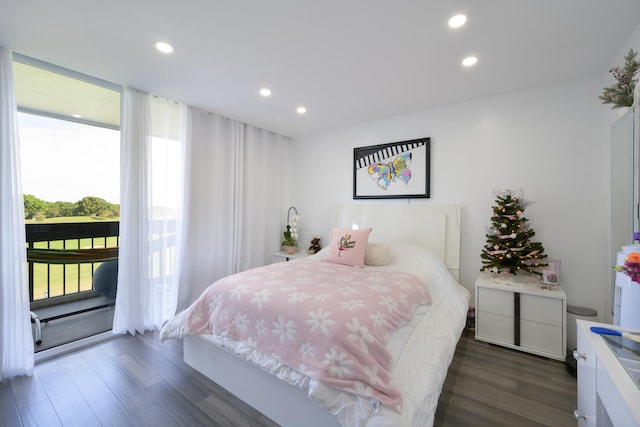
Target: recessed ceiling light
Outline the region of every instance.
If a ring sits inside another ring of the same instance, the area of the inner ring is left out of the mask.
[[[72,117],[77,118],[82,118],[82,115],[78,114],[72,114]]]
[[[267,88],[262,88],[259,93],[260,93],[261,96],[265,97],[269,97],[271,94],[271,90]]]
[[[173,46],[168,43],[164,42],[156,42],[155,46],[157,50],[163,53],[172,53],[174,50]]]
[[[298,114],[304,114],[308,111],[307,110],[304,106],[301,106],[296,109],[296,110]]]
[[[476,64],[478,60],[478,58],[474,56],[470,56],[463,59],[462,64],[463,66],[468,67],[472,66]]]
[[[454,28],[458,28],[462,26],[466,23],[467,19],[466,15],[462,14],[458,14],[450,18],[448,22],[449,27]]]

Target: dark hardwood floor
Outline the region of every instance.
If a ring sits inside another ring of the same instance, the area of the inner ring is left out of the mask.
[[[458,345],[440,397],[434,426],[516,426],[520,427],[533,426],[574,427],[578,424],[573,416],[573,411],[577,406],[577,389],[576,378],[568,373],[563,362],[549,359],[477,341],[473,337],[473,331],[465,331]]]
[[[37,364],[33,377],[21,377],[0,383],[0,426],[10,426],[269,426],[277,425],[231,395],[182,362],[182,342],[174,339],[159,345],[156,333],[135,336],[124,336]],[[436,426],[576,426],[571,412],[576,404],[576,380],[566,372],[563,363],[477,342],[470,332],[464,332],[445,382],[436,415]]]

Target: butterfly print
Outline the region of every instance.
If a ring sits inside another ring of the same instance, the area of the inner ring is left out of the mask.
[[[411,178],[411,172],[409,168],[413,154],[409,152],[397,156],[392,162],[384,163],[373,162],[368,167],[368,172],[371,178],[377,181],[377,184],[381,189],[386,190],[392,182],[396,182],[396,178],[401,181],[407,184]]]

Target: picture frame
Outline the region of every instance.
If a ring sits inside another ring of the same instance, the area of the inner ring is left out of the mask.
[[[430,137],[354,148],[353,193],[353,199],[382,199],[405,198],[430,198]]]
[[[560,274],[561,260],[557,258],[551,258],[547,257],[544,261],[547,265],[539,268],[541,274],[540,281],[543,284],[549,286],[558,286],[560,281]]]

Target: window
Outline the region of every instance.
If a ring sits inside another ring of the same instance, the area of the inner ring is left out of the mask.
[[[28,58],[18,56],[14,62],[14,72],[16,99],[19,111],[18,119],[21,147],[23,192],[27,195],[25,206],[26,219],[33,221],[42,221],[48,218],[79,216],[89,220],[119,216],[119,153],[120,87]]]
[[[22,166],[22,186],[25,197],[25,219],[29,222],[42,222],[48,219],[60,222],[63,217],[68,221],[81,221],[80,217],[87,221],[96,220],[119,219],[119,155],[120,131],[19,112],[18,118],[20,134]]]
[[[25,221],[27,225],[27,247],[40,249],[82,249],[118,246],[118,231],[120,193],[120,102],[121,90],[119,86],[19,55],[14,55],[14,82],[18,112],[18,126],[20,135],[22,186],[25,202]],[[61,264],[40,261],[29,263],[29,280],[31,300],[43,303],[54,297],[71,297],[82,292],[88,296],[94,294],[92,276],[99,263]],[[48,224],[45,229],[36,227],[43,223]]]

